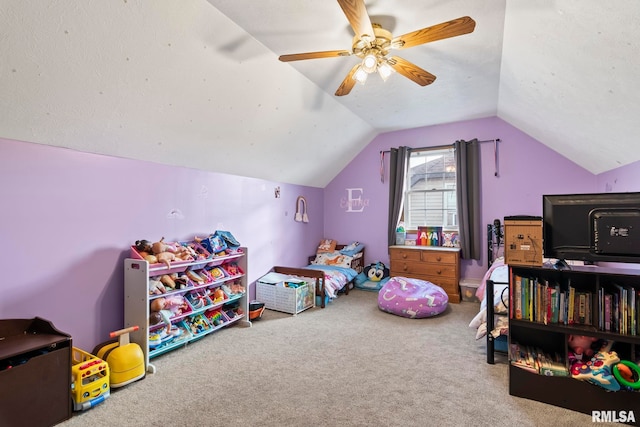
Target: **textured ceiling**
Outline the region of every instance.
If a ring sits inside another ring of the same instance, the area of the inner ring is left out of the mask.
[[[333,94],[357,59],[353,57],[320,59],[286,63],[278,61],[279,54],[350,48],[353,34],[337,1],[265,0],[250,2],[234,0],[67,0],[0,0],[0,137],[53,145],[86,151],[323,188],[377,133],[496,115],[596,174],[640,159],[640,145],[635,142],[640,114],[640,25],[640,3],[634,0],[599,1],[447,0],[365,1],[372,19],[398,35],[463,16],[471,16],[477,23],[473,33],[394,52],[437,76],[436,82],[424,88],[396,73],[386,82],[371,77],[364,86],[356,85],[349,96],[335,98]]]

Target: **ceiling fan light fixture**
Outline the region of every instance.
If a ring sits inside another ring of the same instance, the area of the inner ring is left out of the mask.
[[[359,66],[356,70],[353,75],[353,79],[357,81],[359,83],[363,85],[364,85],[367,79],[368,75],[368,73],[364,70],[362,66]]]
[[[378,66],[378,60],[375,54],[369,53],[364,57],[362,61],[361,68],[367,73],[374,73],[376,70]]]
[[[386,60],[384,60],[378,65],[377,70],[382,80],[386,82],[387,80],[395,70],[388,64]]]

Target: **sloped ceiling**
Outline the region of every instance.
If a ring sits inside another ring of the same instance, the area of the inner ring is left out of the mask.
[[[500,117],[596,174],[640,159],[640,145],[635,141],[640,113],[639,4],[636,0],[597,1],[451,0],[366,0],[371,18],[398,35],[467,15],[478,23],[473,33],[407,49],[396,53],[437,76],[436,82],[423,88],[396,73],[386,82],[371,77],[364,86],[357,85],[347,97],[332,95],[356,60],[353,56],[284,63],[277,60],[280,54],[350,48],[353,34],[337,2],[310,0],[264,0],[249,2],[234,0],[67,0],[0,0],[0,137],[64,147],[85,151],[323,188],[377,133],[484,117]]]

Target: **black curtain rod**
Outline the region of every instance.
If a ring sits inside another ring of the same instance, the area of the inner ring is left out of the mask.
[[[494,139],[478,141],[480,143],[485,143],[490,142],[494,143],[494,164],[495,168],[494,172],[494,176],[497,177],[499,176],[499,171],[498,166],[499,162],[498,149],[498,143],[502,141],[498,138]],[[390,150],[380,150],[380,166],[381,182],[384,182],[384,153],[390,153]],[[444,145],[428,147],[413,148],[409,147],[411,151],[412,150],[444,149],[453,147],[453,143],[449,145]]]
[[[427,147],[417,147],[419,148],[408,147],[412,150],[417,150],[438,149],[442,149],[449,148],[453,147],[453,143],[448,145],[443,145]],[[496,143],[502,141],[498,138],[497,138],[495,139],[494,139],[478,141],[480,143],[484,143],[491,142]],[[380,151],[380,153],[388,153],[391,151],[389,150],[383,150],[385,151]]]

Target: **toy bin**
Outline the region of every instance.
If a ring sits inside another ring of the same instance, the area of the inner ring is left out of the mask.
[[[256,282],[256,299],[264,303],[266,308],[272,310],[279,311],[291,314],[297,314],[315,305],[315,289],[314,282],[308,282],[303,279],[271,272],[264,276]]]
[[[72,353],[72,377],[71,392],[74,411],[80,411],[88,409],[102,402],[110,396],[110,389],[109,366],[105,361],[93,355],[73,346]]]
[[[462,301],[471,302],[475,302],[479,303],[481,301],[476,297],[476,292],[480,285],[480,279],[463,279],[459,282]]]
[[[157,327],[149,331],[148,335],[149,355],[150,358],[157,356],[164,353],[189,341],[193,336],[188,325],[182,320],[170,324],[172,325],[170,331],[165,325],[161,327]]]

